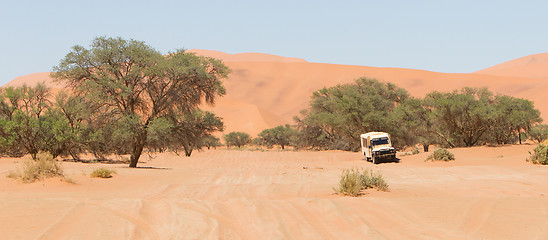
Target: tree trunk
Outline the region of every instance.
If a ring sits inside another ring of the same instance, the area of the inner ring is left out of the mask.
[[[74,151],[69,150],[69,153],[71,157],[72,157],[74,161],[81,161],[81,159],[80,159],[78,154],[73,152]]]
[[[281,149],[284,150],[284,145],[281,145]]]
[[[130,161],[129,167],[133,168],[137,167],[137,164],[146,143],[147,136],[147,132],[145,128],[140,134],[139,132],[135,138],[134,137],[134,141],[132,144],[131,152]]]
[[[183,145],[182,143],[185,154],[186,157],[190,157],[193,150],[193,147],[189,144],[183,143]]]
[[[429,150],[429,144],[423,144],[423,148],[424,152],[428,152]]]
[[[518,134],[519,144],[522,144],[521,136],[521,132],[518,128]]]

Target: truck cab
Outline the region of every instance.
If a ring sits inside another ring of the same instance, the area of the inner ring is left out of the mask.
[[[361,141],[361,145],[362,153],[365,157],[367,161],[372,161],[373,164],[376,164],[383,160],[388,160],[393,161],[396,157],[396,151],[392,146],[389,134],[384,132],[371,132],[360,135]]]

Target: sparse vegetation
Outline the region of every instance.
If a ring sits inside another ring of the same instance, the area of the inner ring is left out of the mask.
[[[48,153],[41,152],[37,154],[36,160],[28,159],[23,160],[22,165],[22,170],[14,172],[10,172],[7,176],[8,177],[21,180],[21,181],[26,183],[30,183],[34,182],[38,180],[42,180],[53,177],[59,177],[68,182],[73,182],[71,179],[66,177],[60,164]]]
[[[539,144],[533,151],[534,152],[528,152],[530,153],[530,157],[526,160],[536,164],[548,165],[548,145]]]
[[[363,185],[364,189],[370,188],[374,188],[380,191],[388,191],[389,187],[385,180],[380,172],[374,173],[372,169],[368,169],[364,170],[360,177],[361,177],[362,187]]]
[[[288,124],[285,125],[281,125],[274,128],[264,130],[258,134],[258,138],[257,138],[255,143],[261,145],[271,148],[275,145],[280,145],[281,149],[285,149],[286,146],[295,146],[295,140],[299,130],[293,128]]]
[[[227,147],[229,148],[232,146],[236,146],[239,148],[248,144],[251,143],[252,140],[249,134],[242,132],[231,132],[228,134],[224,135],[224,137]]]
[[[534,141],[538,143],[541,143],[547,139],[548,139],[548,125],[544,124],[538,124],[534,126],[528,131],[528,133],[529,137]]]
[[[109,169],[105,168],[97,168],[99,169],[95,169],[90,175],[91,177],[100,178],[110,178],[113,176],[111,175],[117,172],[114,170]]]
[[[361,174],[358,169],[351,168],[353,169],[345,169],[343,172],[339,181],[339,186],[332,189],[333,190],[344,195],[347,195],[355,197],[360,195],[361,191],[370,188],[375,188],[380,191],[389,191],[389,186],[384,179],[380,172],[374,173],[373,170],[366,169]]]
[[[455,160],[454,154],[444,148],[437,148],[430,156],[429,155],[425,161],[450,161]]]

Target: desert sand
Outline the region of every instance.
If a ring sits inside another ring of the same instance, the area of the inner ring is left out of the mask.
[[[198,152],[190,158],[168,154],[143,156],[140,168],[130,169],[124,164],[89,164],[64,162],[63,166],[67,175],[75,180],[76,185],[53,179],[26,185],[2,176],[16,168],[20,159],[0,159],[0,236],[4,239],[548,239],[548,167],[531,164],[525,161],[534,144],[498,147],[476,147],[450,150],[457,156],[454,162],[424,162],[428,153],[400,157],[400,162],[374,165],[361,159],[360,153],[333,151],[324,152],[209,150]],[[390,186],[390,192],[367,191],[357,198],[334,194],[332,188],[337,185],[342,170],[353,167],[381,171]],[[90,178],[89,173],[100,166],[117,170],[113,178],[105,179]]]
[[[241,131],[254,135],[267,128],[271,128],[285,123],[294,124],[293,117],[299,115],[300,111],[308,107],[311,94],[321,88],[353,82],[360,77],[375,78],[384,82],[390,82],[408,90],[412,96],[421,97],[432,91],[451,91],[465,87],[488,87],[492,92],[531,100],[540,111],[542,119],[548,119],[548,53],[532,55],[507,62],[473,73],[443,73],[412,69],[371,67],[317,63],[311,63],[302,59],[255,53],[229,54],[217,51],[193,49],[189,51],[223,60],[233,71],[224,82],[228,94],[218,99],[215,106],[204,106],[203,108],[212,111],[225,120],[226,132]],[[34,85],[38,82],[45,82],[53,88],[58,89],[63,87],[63,83],[53,83],[48,73],[36,73],[14,79],[4,86]]]
[[[196,152],[190,158],[169,154],[143,155],[137,169],[128,168],[126,164],[92,164],[63,162],[64,171],[76,184],[51,179],[30,184],[24,184],[4,176],[17,168],[22,159],[0,158],[0,239],[498,239],[548,239],[548,166],[538,166],[525,161],[535,144],[509,146],[450,149],[457,158],[452,162],[424,162],[429,153],[405,156],[400,154],[400,162],[374,165],[363,160],[360,153],[333,151],[244,151],[221,149]],[[227,95],[218,99],[216,105],[204,107],[225,119],[226,131],[244,131],[254,135],[266,128],[292,122],[292,117],[307,107],[311,93],[323,87],[352,82],[357,78],[364,76],[394,83],[406,89],[414,96],[421,97],[432,91],[450,91],[464,87],[487,87],[493,92],[533,100],[544,119],[548,119],[548,83],[546,54],[529,56],[504,63],[473,73],[440,73],[413,69],[387,68],[311,63],[301,59],[254,53],[234,54],[203,50],[190,50],[199,54],[221,58],[233,71],[225,83]],[[371,169],[382,172],[390,186],[391,192],[366,191],[358,198],[337,195],[332,188],[337,186],[342,170],[350,168]],[[57,91],[63,87],[61,83],[52,83],[48,73],[36,73],[15,79],[4,86],[33,85],[38,82],[45,82]],[[100,167],[115,169],[117,173],[110,179],[89,178],[89,173]]]

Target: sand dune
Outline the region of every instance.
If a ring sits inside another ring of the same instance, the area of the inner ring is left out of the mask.
[[[493,92],[531,100],[540,111],[542,119],[548,119],[548,78],[540,78],[536,77],[548,68],[547,54],[539,54],[522,58],[474,73],[459,74],[455,73],[443,73],[412,69],[371,67],[315,63],[310,63],[300,59],[288,58],[265,54],[252,53],[238,54],[229,54],[216,51],[202,50],[189,50],[198,54],[220,58],[233,70],[229,77],[224,82],[228,94],[224,98],[220,98],[216,108],[208,108],[224,119],[228,131],[244,131],[254,135],[267,128],[271,128],[284,123],[293,123],[293,117],[308,106],[311,94],[318,89],[351,82],[360,77],[368,77],[395,84],[408,90],[412,96],[421,97],[432,91],[450,91],[467,86],[472,87],[487,87]],[[38,73],[17,78],[5,85],[10,86],[35,83],[42,80],[50,81],[47,73]],[[51,87],[58,88],[61,84],[55,83]]]
[[[307,62],[306,60],[298,58],[284,57],[275,55],[260,53],[246,53],[230,54],[218,51],[210,50],[192,49],[187,51],[195,53],[198,55],[206,56],[221,59],[225,62]]]
[[[8,171],[15,168],[18,159],[3,159],[0,163],[0,233],[4,239],[434,239],[547,239],[548,179],[546,168],[524,162],[533,145],[494,147],[478,147],[452,150],[456,156],[456,161],[448,163],[423,162],[428,153],[401,157],[400,163],[372,164],[360,159],[360,153],[332,151],[328,152],[256,151],[215,150],[198,152],[190,158],[168,154],[160,154],[151,159],[145,156],[139,166],[154,168],[129,169],[125,165],[63,163],[65,170],[78,184],[72,185],[55,179],[24,185],[2,176]],[[391,188],[390,192],[367,191],[365,195],[357,198],[335,195],[332,189],[337,183],[342,170],[351,167],[372,168],[383,173]],[[86,176],[97,167],[116,168],[117,174],[111,179],[97,179]]]
[[[540,54],[536,54],[523,57],[503,63],[482,70],[475,72],[477,73],[494,75],[501,76],[519,77],[538,78],[543,78],[548,80],[548,53],[544,53]]]

